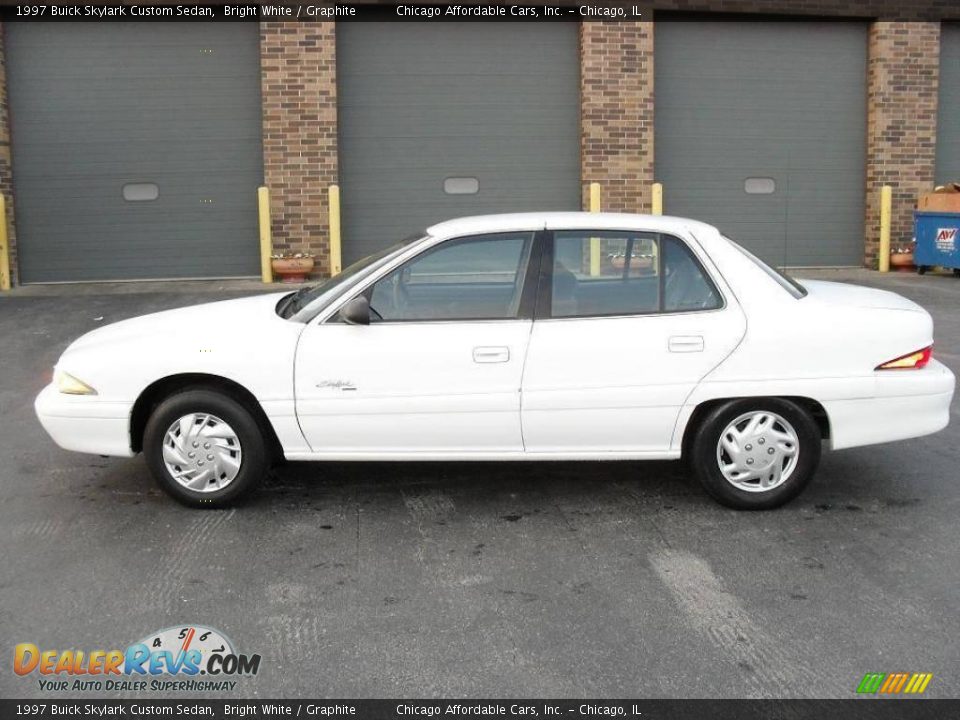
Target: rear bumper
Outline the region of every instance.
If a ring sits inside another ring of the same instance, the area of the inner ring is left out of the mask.
[[[127,457],[135,455],[130,446],[129,422],[131,409],[130,403],[104,400],[96,396],[73,396],[61,394],[52,384],[44,388],[35,400],[35,410],[41,424],[57,445],[67,450],[94,454]]]
[[[955,377],[947,367],[932,359],[924,370],[881,371],[876,374],[874,397],[828,401],[823,403],[829,419],[832,449],[840,449],[919,437],[940,431],[949,424],[950,408],[955,386]]]

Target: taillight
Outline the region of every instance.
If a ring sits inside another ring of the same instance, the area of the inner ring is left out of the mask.
[[[927,365],[932,355],[933,345],[921,349],[879,365],[875,370],[904,369],[922,369]]]

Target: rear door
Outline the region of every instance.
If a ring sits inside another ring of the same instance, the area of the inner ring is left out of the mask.
[[[546,247],[535,320],[523,378],[522,424],[525,449],[530,453],[595,454],[662,454],[668,452],[679,409],[700,380],[734,350],[746,331],[745,317],[731,294],[724,295],[698,255],[699,249],[676,236],[632,231],[562,230],[554,232]]]

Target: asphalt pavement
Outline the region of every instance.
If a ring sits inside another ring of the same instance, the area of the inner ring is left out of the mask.
[[[14,644],[31,641],[44,649],[121,649],[163,627],[200,624],[221,630],[242,653],[262,655],[259,675],[240,679],[236,691],[205,696],[418,697],[851,697],[865,672],[931,672],[930,697],[960,697],[957,613],[960,602],[960,420],[955,399],[951,427],[933,437],[825,454],[816,480],[798,500],[778,511],[744,514],[715,505],[679,463],[291,463],[278,468],[260,493],[236,510],[194,511],[177,505],[155,487],[142,458],[106,459],[60,451],[41,429],[31,407],[60,352],[77,336],[105,323],[158,310],[262,291],[258,284],[239,282],[24,288],[0,297],[0,652],[0,697],[44,697],[36,676],[18,677],[10,670]],[[960,374],[960,278],[851,270],[800,273],[893,289],[927,307],[936,321],[936,357]],[[121,689],[91,696],[131,696]]]

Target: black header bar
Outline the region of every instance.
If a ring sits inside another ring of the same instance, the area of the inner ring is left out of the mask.
[[[73,3],[65,1],[22,3],[0,0],[0,22],[34,21],[145,22],[151,21],[226,22],[258,22],[262,20],[297,22],[340,21],[447,22],[640,22],[653,19],[654,12],[671,21],[708,18],[720,21],[735,19],[843,19],[837,11],[845,5],[822,0],[771,0],[761,3],[743,3],[744,10],[756,5],[757,12],[730,14],[731,4],[721,0],[639,0],[635,2],[588,0],[577,2],[558,0],[546,4],[522,0],[518,2],[477,2],[428,4],[416,2],[337,2],[330,0],[294,3],[286,2],[266,3],[176,2],[120,0],[112,2],[101,0]],[[960,18],[960,3],[955,0],[873,0],[865,0],[855,6],[864,19],[944,20]]]

